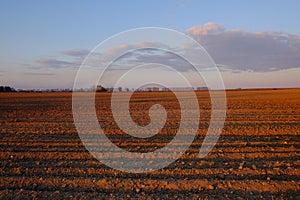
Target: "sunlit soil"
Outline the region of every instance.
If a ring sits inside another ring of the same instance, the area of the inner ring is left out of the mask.
[[[200,109],[200,120],[190,122],[200,124],[194,142],[182,157],[163,169],[148,173],[137,174],[121,172],[110,168],[95,159],[85,148],[78,135],[73,121],[72,110],[72,93],[0,93],[0,198],[37,198],[41,199],[66,198],[97,198],[126,199],[130,198],[149,199],[173,199],[226,198],[235,199],[239,197],[251,199],[264,198],[268,199],[275,198],[300,198],[300,89],[283,89],[281,90],[255,90],[227,91],[227,115],[223,130],[218,142],[210,153],[203,159],[198,158],[198,153],[210,122],[210,101],[208,92],[204,91],[197,92]],[[118,128],[111,114],[110,103],[111,93],[97,93],[96,106],[98,119],[101,126],[110,140],[120,147],[132,152],[145,152],[154,151],[167,145],[175,135],[180,123],[180,107],[173,93],[167,92],[142,92],[132,95],[130,109],[132,119],[139,125],[146,125],[151,122],[147,112],[153,104],[160,104],[165,106],[168,116],[165,126],[158,134],[149,139],[138,139],[128,135]]]

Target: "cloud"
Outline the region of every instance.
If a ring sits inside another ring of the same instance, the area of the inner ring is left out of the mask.
[[[111,67],[113,71],[115,67],[119,70],[118,66],[122,66],[122,69],[127,69],[126,66],[128,66],[128,68],[139,65],[144,64],[155,63],[164,65],[172,67],[178,71],[188,71],[193,70],[193,68],[191,64],[185,60],[174,53],[171,52],[158,49],[149,48],[145,48],[143,49],[138,49],[130,52],[120,57],[115,61]]]
[[[91,51],[84,49],[73,49],[69,50],[64,50],[59,52],[59,57],[62,57],[62,59],[48,58],[41,58],[34,61],[34,66],[30,65],[30,68],[37,69],[46,69],[44,68],[53,69],[71,68],[75,68],[80,66],[85,56],[86,57],[90,52]]]
[[[75,67],[76,63],[68,61],[59,60],[51,58],[40,58],[42,59],[35,60],[35,62],[38,66],[32,68],[52,68],[56,69],[65,68]]]
[[[79,57],[83,57],[87,56],[90,52],[89,50],[81,49],[73,49],[71,50],[67,50],[61,51],[61,54],[69,56]]]
[[[92,68],[104,68],[110,65],[109,70],[125,70],[137,65],[148,63],[161,63],[159,64],[169,63],[173,59],[175,55],[171,58],[161,57],[167,54],[159,49],[169,49],[169,47],[163,44],[156,42],[151,42],[143,41],[135,44],[127,44],[123,43],[106,49],[104,50],[92,52],[89,54],[89,58],[85,62],[85,66],[88,66]],[[180,59],[178,62],[174,62],[169,66],[175,65],[180,65]],[[149,48],[149,46],[156,48]]]
[[[140,49],[152,47],[166,49],[170,48],[166,45],[158,42],[154,42],[145,41],[134,44],[126,44],[124,43],[114,47],[107,49],[106,53],[104,54],[111,55],[114,57],[119,54],[119,53],[128,50],[126,51],[131,51],[136,49]],[[110,59],[110,56],[109,57]]]
[[[224,32],[224,28],[223,25],[217,24],[218,23],[208,22],[203,27],[199,26],[194,26],[188,29],[187,28],[187,33],[194,36],[209,35],[215,35],[220,34]]]
[[[269,32],[271,31],[253,32],[238,29],[234,30],[227,30],[220,24],[209,22],[202,27],[200,26],[195,26],[187,29],[187,34],[191,36],[199,42],[208,52],[211,55],[215,62],[228,68],[233,70],[250,71],[262,72],[289,69],[297,67],[300,67],[300,36],[277,31]]]
[[[296,67],[300,67],[300,36],[277,31],[267,31],[253,32],[244,30],[236,29],[227,30],[223,25],[216,23],[210,22],[202,26],[194,26],[186,30],[187,34],[199,42],[207,51],[211,56],[219,68],[224,71],[230,71],[236,73],[244,71],[264,72],[291,69]],[[134,65],[146,63],[159,63],[174,67],[177,71],[188,72],[191,68],[190,64],[172,53],[159,50],[154,51],[148,48],[148,46],[161,49],[169,49],[191,55],[197,58],[199,56],[190,44],[183,44],[179,47],[174,43],[175,46],[171,47],[155,42],[145,42],[147,41],[134,44],[120,44],[114,47],[107,49],[103,52],[93,52],[91,55],[87,49],[77,49],[65,50],[60,52],[60,59],[46,58],[42,58],[35,61],[36,68],[50,68],[57,69],[78,67],[82,62],[84,57],[89,54],[89,62],[85,64],[94,68],[104,67],[123,52],[129,51],[115,61],[109,70],[124,70]]]
[[[26,72],[22,74],[26,75],[30,75],[45,76],[52,76],[57,74],[54,73],[50,73],[44,72],[46,73],[40,72]]]

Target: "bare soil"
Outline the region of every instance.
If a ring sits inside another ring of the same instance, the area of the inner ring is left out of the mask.
[[[92,156],[85,148],[79,137],[73,122],[72,111],[72,93],[0,93],[0,199],[123,199],[261,199],[300,199],[300,89],[280,89],[276,90],[251,90],[227,91],[228,110],[224,128],[218,142],[210,153],[206,157],[201,159],[197,156],[210,121],[210,102],[208,93],[204,91],[197,92],[200,107],[201,119],[192,123],[200,123],[196,138],[188,150],[182,157],[163,169],[148,173],[136,174],[121,172],[110,168],[104,165]],[[117,128],[111,115],[109,93],[97,93],[97,108],[99,122],[110,139],[119,146],[130,151],[143,152],[152,151],[165,145],[173,138],[180,122],[180,107],[172,92],[145,92],[134,94],[131,101],[130,110],[133,120],[142,126],[150,122],[147,112],[151,105],[159,103],[165,106],[168,113],[168,119],[165,127],[152,140],[132,138]]]

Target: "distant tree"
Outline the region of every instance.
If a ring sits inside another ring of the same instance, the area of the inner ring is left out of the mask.
[[[100,85],[99,84],[96,88],[96,92],[105,92],[109,90]]]
[[[122,87],[118,87],[118,91],[121,92],[122,92]]]
[[[15,92],[17,91],[13,88],[8,86],[0,86],[0,92]]]
[[[90,89],[91,92],[93,92],[97,91],[97,86],[95,85],[93,85]]]

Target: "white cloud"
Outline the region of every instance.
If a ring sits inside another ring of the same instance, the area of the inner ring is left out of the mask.
[[[220,34],[224,32],[224,27],[222,25],[212,22],[207,22],[203,27],[199,26],[194,26],[188,29],[187,32],[189,34],[194,36],[209,35],[213,35]]]

